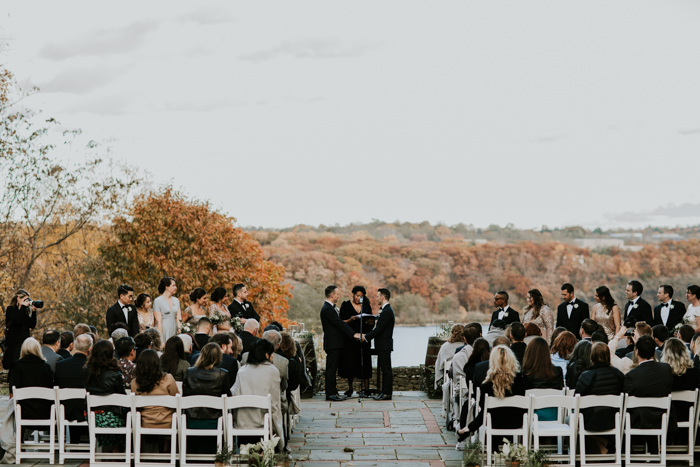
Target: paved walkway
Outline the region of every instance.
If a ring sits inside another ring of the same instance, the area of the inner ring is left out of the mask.
[[[302,400],[301,420],[295,427],[290,443],[293,461],[289,465],[316,467],[365,466],[448,467],[461,467],[462,452],[455,451],[456,435],[446,430],[440,400],[430,400],[424,392],[395,392],[392,401],[377,401],[365,398],[361,404],[356,396],[343,402],[327,402],[324,395]]]

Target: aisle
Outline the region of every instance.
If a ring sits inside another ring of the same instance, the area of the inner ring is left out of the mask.
[[[327,402],[323,396],[302,400],[302,413],[300,423],[296,425],[290,443],[293,460],[289,465],[316,467],[364,466],[461,467],[462,452],[455,451],[456,435],[444,428],[445,423],[440,400],[430,400],[424,392],[395,392],[392,401],[377,401],[366,399],[360,404],[357,397],[341,402]]]

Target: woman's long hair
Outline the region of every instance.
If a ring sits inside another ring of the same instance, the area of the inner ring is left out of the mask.
[[[670,365],[675,376],[679,376],[685,374],[688,370],[694,366],[693,360],[689,357],[688,349],[682,341],[676,338],[670,338],[665,342],[662,354],[661,361]]]
[[[495,397],[504,398],[507,391],[511,388],[516,376],[519,371],[519,364],[511,349],[503,345],[498,345],[491,352],[489,360],[489,369],[484,382],[492,382]]]
[[[107,340],[103,340],[95,343],[92,349],[86,365],[87,373],[86,383],[98,382],[102,372],[110,370],[119,372],[120,368],[114,357],[114,348],[111,342]]]
[[[163,371],[171,374],[175,374],[180,360],[185,360],[184,348],[184,344],[182,340],[179,336],[172,336],[167,340],[164,351],[160,358],[160,363]]]
[[[576,346],[577,342],[575,335],[569,331],[564,331],[557,336],[551,348],[551,354],[558,353],[559,357],[564,359],[568,359],[573,350]]]
[[[545,339],[541,337],[536,337],[527,344],[523,360],[523,374],[538,380],[548,380],[554,378],[554,366],[552,363],[548,345]]]
[[[272,355],[274,352],[274,348],[273,344],[268,341],[264,339],[260,339],[252,345],[251,349],[249,353],[247,363],[253,365],[258,365],[267,361],[269,362],[267,355]]]
[[[478,363],[489,359],[490,351],[490,347],[488,342],[483,338],[477,338],[474,342],[472,346],[473,350],[465,366],[466,367],[470,367],[474,366]]]
[[[142,352],[138,358],[136,363],[136,367],[134,371],[134,378],[138,386],[138,393],[151,393],[165,375],[161,368],[161,362],[155,350],[148,349]]]
[[[526,312],[532,310],[532,318],[534,319],[538,318],[541,310],[544,305],[546,305],[543,297],[541,293],[538,289],[532,289],[528,291],[528,293],[533,301],[532,307],[528,306],[524,311]]]
[[[20,358],[23,358],[29,355],[32,355],[41,359],[45,361],[46,360],[42,353],[40,344],[35,338],[29,337],[22,343],[20,354]]]
[[[203,346],[199,356],[194,366],[201,369],[210,370],[215,366],[220,365],[222,360],[223,355],[221,347],[217,343],[210,342]]]
[[[612,312],[613,308],[616,304],[616,303],[610,292],[609,288],[606,286],[601,286],[596,289],[596,293],[601,303],[609,316]]]
[[[588,340],[581,340],[576,345],[570,357],[569,362],[569,366],[575,365],[579,372],[580,373],[590,368],[591,364],[591,358],[590,360],[592,342]]]

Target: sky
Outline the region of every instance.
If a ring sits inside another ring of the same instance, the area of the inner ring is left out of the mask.
[[[0,14],[1,60],[23,86],[39,85],[42,91],[23,102],[109,148],[111,156],[134,166],[156,186],[169,184],[237,218],[240,226],[274,227],[382,221],[462,223],[480,226],[513,224],[520,228],[579,226],[609,228],[700,224],[700,3],[691,1],[517,1],[235,2],[31,2],[5,0]]]

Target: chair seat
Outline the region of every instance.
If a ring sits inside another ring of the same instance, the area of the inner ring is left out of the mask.
[[[571,426],[567,424],[562,423],[562,424],[554,422],[537,422],[537,429],[541,435],[544,433],[566,433],[568,434],[571,430]]]

